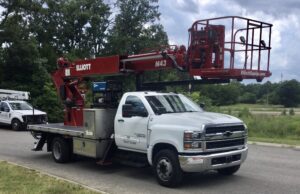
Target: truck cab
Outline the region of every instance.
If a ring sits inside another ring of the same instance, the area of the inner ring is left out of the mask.
[[[25,101],[19,100],[6,100],[4,101],[0,101],[0,123],[4,124],[11,125],[12,129],[17,131],[26,128],[27,124],[38,124],[47,123],[47,114],[44,112],[33,108],[30,104]]]
[[[232,116],[223,114],[206,112],[188,98],[181,94],[150,92],[130,92],[124,94],[117,111],[114,122],[115,130],[115,141],[118,148],[130,151],[146,153],[149,164],[154,167],[158,181],[163,185],[170,185],[177,184],[180,180],[182,176],[182,172],[198,172],[210,170],[218,170],[220,173],[227,174],[235,173],[239,168],[240,164],[246,159],[247,153],[247,147],[246,143],[247,135],[247,129],[244,123],[240,120]]]

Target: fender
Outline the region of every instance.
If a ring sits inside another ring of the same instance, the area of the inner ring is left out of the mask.
[[[169,144],[171,146],[175,147],[177,151],[180,150],[178,146],[178,144],[177,144],[173,141],[164,139],[162,140],[158,140],[153,143],[153,145],[149,145],[149,147],[147,149],[147,158],[150,165],[152,166],[153,162],[152,160],[153,156],[153,149],[155,146],[156,145],[161,143],[162,144]]]

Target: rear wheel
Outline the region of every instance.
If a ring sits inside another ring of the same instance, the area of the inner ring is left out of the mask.
[[[19,130],[23,129],[22,123],[17,119],[13,119],[11,125],[12,129],[15,131],[21,131]]]
[[[240,165],[236,165],[238,166],[226,167],[228,168],[219,169],[217,170],[219,174],[225,175],[227,176],[232,175],[238,171],[240,167]]]
[[[180,167],[180,166],[176,152],[172,150],[161,150],[155,155],[154,159],[154,163],[153,167],[156,175],[157,180],[161,185],[169,187],[174,187],[179,185],[182,180],[183,173]]]
[[[57,137],[53,139],[52,144],[52,155],[55,162],[60,163],[66,163],[70,161],[71,157],[71,149],[69,144],[67,140],[61,137]]]

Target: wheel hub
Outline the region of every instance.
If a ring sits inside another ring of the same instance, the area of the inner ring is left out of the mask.
[[[53,153],[55,158],[58,159],[61,157],[61,147],[59,143],[55,142],[53,149]]]
[[[12,125],[14,129],[17,129],[18,127],[18,123],[16,122],[15,121]]]
[[[161,159],[158,163],[157,167],[156,171],[157,169],[157,173],[159,177],[159,178],[166,181],[167,180],[169,180],[172,175],[173,170],[172,167],[171,162],[166,158]]]

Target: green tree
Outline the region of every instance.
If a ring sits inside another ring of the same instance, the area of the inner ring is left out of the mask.
[[[45,0],[40,2],[40,8],[38,12],[33,12],[33,21],[30,26],[40,45],[40,51],[42,56],[48,59],[48,64],[47,68],[49,71],[53,71],[55,67],[56,59],[62,56],[71,56],[71,58],[88,58],[92,55],[98,56],[103,55],[103,50],[105,50],[105,44],[107,37],[107,30],[110,24],[109,18],[111,13],[108,5],[101,0]]]
[[[44,89],[45,86],[51,82],[50,76],[47,71],[46,66],[47,59],[41,57],[39,50],[39,44],[34,34],[30,29],[30,22],[32,22],[32,17],[31,13],[36,9],[37,1],[11,1],[14,3],[1,4],[5,9],[4,13],[5,17],[1,22],[2,31],[1,42],[4,47],[2,47],[1,54],[2,78],[0,83],[0,87],[4,88],[30,91],[33,105],[37,108],[43,108],[43,105],[47,105],[48,103],[53,97],[49,91]],[[43,102],[39,103],[37,99],[43,95]],[[50,112],[49,117],[52,118],[52,114],[56,116],[57,112]],[[57,100],[56,105],[52,104],[51,108],[60,106]],[[54,91],[53,86],[52,89]]]
[[[238,101],[242,103],[246,103],[251,104],[256,103],[256,95],[252,93],[248,92],[246,92],[242,94],[238,99]]]
[[[300,102],[300,85],[298,81],[296,80],[289,80],[291,81],[286,81],[281,84],[277,91],[277,93],[279,100],[280,104],[284,105],[286,107],[293,107],[297,106]]]
[[[241,85],[238,83],[234,82],[229,84],[215,85],[206,85],[198,87],[201,93],[208,97],[212,100],[212,104],[215,105],[219,106],[220,105],[228,105],[237,103],[238,101],[239,94],[241,93]]]
[[[119,14],[117,14],[114,21],[115,23],[112,29],[111,28],[110,35],[108,41],[108,51],[113,54],[136,54],[142,51],[143,49],[148,48],[158,47],[162,45],[168,45],[168,40],[167,36],[161,24],[157,24],[160,15],[158,9],[157,0],[117,0],[116,5],[119,10]]]

